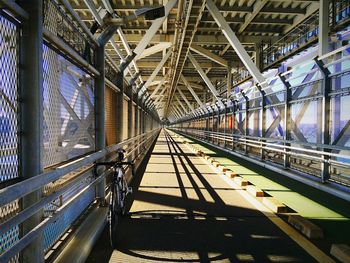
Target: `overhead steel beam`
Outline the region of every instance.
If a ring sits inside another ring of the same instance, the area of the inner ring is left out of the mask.
[[[144,50],[137,58],[138,60],[152,55],[161,51],[168,49],[172,45],[171,42],[162,42],[160,43],[155,45],[149,48]]]
[[[194,35],[192,43],[210,45],[226,45],[228,42],[225,36],[221,35],[215,36],[217,35]],[[239,35],[238,38],[242,44],[253,45],[258,41],[271,42],[275,42],[280,38],[277,36],[269,36]],[[172,35],[156,34],[149,43],[152,44],[157,44],[161,42],[169,42],[173,43],[175,37]],[[126,39],[128,43],[132,43],[137,45],[142,39],[142,34],[124,34]],[[114,40],[119,43],[121,40],[118,35],[114,35]]]
[[[192,105],[191,105],[186,97],[180,89],[179,88],[177,89],[179,93],[182,98],[186,103],[193,113],[194,109]]]
[[[187,88],[195,99],[200,107],[203,108],[204,106],[204,105],[201,100],[200,100],[198,96],[192,88],[191,86],[184,76],[181,73],[181,78]]]
[[[150,96],[150,98],[154,97],[158,92],[161,87],[164,83],[166,79],[167,76],[164,76],[161,81],[160,81],[155,89]]]
[[[240,42],[231,28],[219,11],[215,4],[212,0],[207,0],[206,5],[207,8],[220,28],[232,47],[236,52],[240,59],[252,76],[257,83],[261,83],[265,82],[265,79]]]
[[[165,86],[159,95],[158,94],[156,100],[154,101],[154,105],[155,104],[159,103],[159,101],[162,97],[164,93],[166,90]]]
[[[241,26],[238,31],[238,33],[242,33],[252,21],[266,4],[269,1],[267,0],[259,0],[255,2],[253,6],[253,12],[248,15],[247,16],[244,22]]]
[[[218,101],[221,106],[224,106],[219,95],[219,94],[214,86],[203,70],[195,59],[191,53],[190,51],[188,54],[188,57],[200,75],[217,101]]]
[[[102,19],[99,14],[93,2],[91,1],[93,0],[84,0],[84,2],[89,9],[92,14],[94,18],[101,27],[104,24]]]
[[[174,96],[176,100],[186,114],[188,114],[188,111],[181,101],[179,99],[177,96]]]
[[[174,103],[173,105],[175,110],[176,109],[180,114],[178,115],[181,117],[182,117],[186,115],[187,114],[186,111],[183,110],[179,105]]]
[[[319,5],[318,1],[312,3],[306,8],[304,13],[298,13],[300,14],[295,13],[298,15],[294,18],[293,24],[284,29],[283,34],[285,34],[292,30],[293,29],[298,25],[304,21],[305,19],[313,14],[317,11],[319,10]]]
[[[123,44],[126,51],[127,51],[128,55],[132,55],[133,52],[132,51],[124,34],[121,28],[118,28],[117,32]],[[135,69],[136,73],[140,72],[135,61],[135,58],[134,58],[131,63],[132,63]],[[142,83],[143,81],[141,74],[139,77],[140,82]]]
[[[191,50],[213,61],[225,67],[229,66],[228,65],[227,61],[221,57],[200,46],[193,43],[192,43],[190,47],[190,51]]]
[[[150,77],[147,80],[145,84],[139,92],[139,96],[143,96],[141,95],[146,91],[148,86],[151,84],[155,77],[163,66],[164,66],[165,63],[169,58],[173,50],[169,49],[165,57],[163,57],[163,58],[158,65],[154,70]]]
[[[144,35],[142,39],[137,46],[134,51],[136,54],[136,61],[138,58],[142,53],[150,42],[153,37],[161,26],[165,20],[167,16],[168,16],[170,11],[174,6],[177,2],[177,0],[171,0],[166,4],[165,9],[165,16],[161,18],[159,18],[154,21],[153,22],[151,26],[147,31],[145,35]]]

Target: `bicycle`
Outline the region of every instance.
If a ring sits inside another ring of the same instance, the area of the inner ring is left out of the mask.
[[[126,179],[124,175],[124,165],[131,166],[133,174],[134,172],[133,162],[124,162],[124,154],[125,150],[119,149],[117,152],[117,160],[109,162],[99,162],[95,163],[94,170],[96,175],[98,166],[106,166],[113,169],[112,177],[112,181],[110,187],[111,194],[109,201],[109,210],[107,220],[109,223],[109,228],[110,242],[112,247],[115,248],[117,243],[117,232],[118,218],[126,214],[126,197],[132,193],[132,188],[127,185]]]

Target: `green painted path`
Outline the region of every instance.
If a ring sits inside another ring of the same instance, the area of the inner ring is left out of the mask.
[[[196,140],[185,137],[188,142],[206,154],[212,157],[221,164],[235,172],[268,194],[274,197],[304,217],[308,218],[323,229],[325,233],[325,240],[318,241],[322,246],[327,247],[332,243],[343,243],[350,244],[350,203],[317,189],[301,183],[282,175],[239,158],[227,154],[227,153],[206,145]]]

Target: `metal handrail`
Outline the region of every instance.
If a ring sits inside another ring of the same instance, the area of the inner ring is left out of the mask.
[[[126,140],[120,143],[106,147],[105,149],[95,152],[72,162],[68,164],[63,167],[59,167],[54,170],[37,175],[0,190],[0,207],[16,199],[21,198],[30,193],[42,187],[47,184],[52,182],[58,179],[64,175],[77,169],[83,166],[88,165],[110,153],[114,152],[115,150],[128,144],[135,140],[139,140],[144,137],[149,137],[159,131],[159,127],[153,130]]]
[[[259,139],[259,141],[252,140],[239,138],[237,141],[245,142],[249,146],[251,146],[257,148],[261,148],[267,150],[273,150],[277,151],[278,149],[269,148],[268,146],[278,147],[279,148],[283,148],[283,153],[287,153],[286,150],[292,150],[302,152],[311,153],[319,155],[326,155],[339,158],[344,158],[350,160],[350,156],[333,153],[325,151],[315,150],[296,147],[292,146],[277,144],[266,142],[266,140],[276,140],[269,138],[253,137]],[[220,139],[231,142],[234,142],[233,136],[234,137],[238,135],[227,135],[222,133],[207,131],[202,131],[203,134],[212,138],[216,139]],[[321,145],[317,145],[317,147],[325,149],[330,149],[328,145]],[[298,153],[288,151],[288,155],[298,155]],[[319,159],[320,161],[325,162],[329,162],[329,160]],[[188,130],[197,131],[199,131],[195,129],[185,129]],[[309,158],[312,156],[306,155],[305,158]],[[285,139],[279,141],[286,143]],[[290,143],[296,143],[293,141],[287,141]],[[345,150],[350,151],[350,149],[342,149]],[[182,128],[174,128],[180,130]],[[192,134],[196,134],[194,131]],[[249,145],[247,143],[247,142],[251,144]],[[322,146],[327,146],[323,148]],[[350,167],[350,162],[349,165]]]
[[[146,143],[156,135],[160,131],[159,127],[150,131],[134,137],[117,144],[107,147],[100,151],[94,153],[81,159],[65,165],[63,168],[59,168],[53,171],[41,174],[32,178],[36,179],[34,180],[28,179],[8,187],[0,190],[0,206],[22,197],[42,187],[47,184],[49,178],[53,181],[58,179],[64,170],[63,175],[75,170],[77,166],[80,167],[104,157],[105,155],[134,142],[137,141],[138,145],[126,154],[128,156],[142,145]],[[106,171],[92,181],[86,186],[66,204],[56,210],[56,212],[50,216],[46,218],[38,225],[32,229],[10,248],[0,255],[0,262],[6,262],[22,250],[36,237],[43,231],[48,224],[52,222],[68,209],[75,204],[84,193],[99,183],[107,176]],[[90,176],[88,171],[85,171],[82,175],[69,182],[66,186],[43,198],[35,204],[21,211],[6,221],[0,224],[0,235],[7,232],[14,226],[18,225],[40,210],[46,205],[54,200],[68,190],[76,183],[85,179]],[[34,185],[29,184],[30,180]],[[24,187],[27,185],[32,185],[29,187]],[[41,183],[37,184],[39,179]]]

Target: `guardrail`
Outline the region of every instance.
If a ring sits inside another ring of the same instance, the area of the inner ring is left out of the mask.
[[[309,163],[305,163],[305,170],[299,163],[299,169],[310,174],[310,169],[321,163],[328,163],[346,171],[350,171],[350,149],[346,147],[333,146],[327,145],[282,140],[271,138],[264,138],[234,134],[230,134],[187,128],[172,128],[173,130],[182,132],[191,135],[196,138],[221,146],[225,148],[237,151],[243,154],[258,158],[261,158],[261,151],[263,151],[280,155],[279,158],[283,159],[283,155],[287,155],[291,157],[291,163],[298,164],[298,162],[292,157],[296,157],[299,159],[310,161]],[[340,183],[350,186],[350,174],[344,174],[344,180]],[[340,151],[345,151],[349,153],[349,155],[336,153],[332,153],[333,150]],[[340,181],[331,174],[330,180],[332,181],[339,182]],[[319,177],[318,168],[313,175]],[[264,160],[270,159],[265,155]],[[341,159],[342,161],[336,161],[336,159]],[[271,161],[275,161],[273,156]],[[259,151],[254,151],[255,148]]]
[[[160,129],[158,128],[148,132],[134,137],[115,145],[109,146],[102,150],[93,153],[55,168],[54,170],[35,176],[12,185],[0,190],[0,207],[19,199],[27,195],[36,190],[43,188],[47,185],[56,181],[68,174],[84,167],[83,171],[80,171],[78,176],[73,179],[66,184],[45,196],[38,202],[27,208],[22,210],[8,218],[0,224],[0,236],[20,224],[68,191],[78,183],[90,177],[90,181],[85,186],[72,196],[69,200],[50,215],[43,219],[41,223],[23,236],[8,249],[3,252],[0,256],[0,262],[7,262],[21,251],[35,239],[38,235],[42,234],[46,227],[66,211],[78,203],[83,195],[95,187],[99,183],[103,181],[109,172],[105,172],[100,176],[95,178],[91,172],[91,168],[94,161],[101,159],[114,152],[119,148],[124,148],[127,150],[126,157],[139,156],[146,153],[143,149],[141,152],[140,148],[149,148],[158,135]]]
[[[241,151],[245,154],[277,164],[318,177],[323,182],[332,181],[342,185],[350,186],[350,152],[349,141],[350,113],[344,109],[350,98],[350,88],[348,82],[350,75],[349,57],[348,52],[350,45],[346,44],[322,56],[303,61],[284,72],[275,71],[274,75],[270,75],[260,89],[251,82],[243,83],[237,87],[224,107],[215,104],[202,109],[196,109],[193,113],[175,121],[172,126],[206,139],[214,143],[221,142],[223,146],[231,145],[231,150]]]

